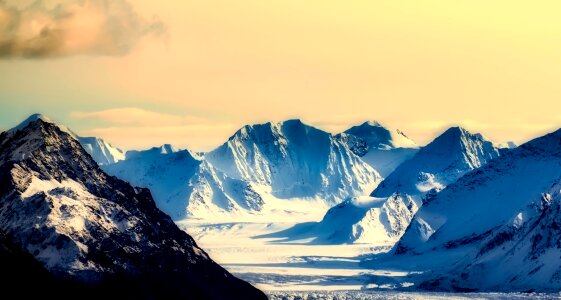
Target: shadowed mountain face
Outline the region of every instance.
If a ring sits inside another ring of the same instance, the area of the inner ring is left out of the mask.
[[[238,299],[266,299],[265,295],[247,283],[234,277],[210,259],[206,253],[198,247],[192,238],[176,226],[169,217],[157,209],[149,191],[145,189],[134,188],[127,183],[104,173],[70,133],[40,116],[34,116],[19,126],[0,135],[0,229],[11,248],[17,248],[29,264],[33,259],[61,284],[82,287],[107,295],[124,295],[131,298]],[[36,264],[30,271],[42,274]]]
[[[431,289],[463,290],[522,291],[534,290],[543,291],[558,291],[561,287],[561,243],[561,221],[559,217],[561,198],[561,129],[524,144],[474,171],[467,174],[428,200],[417,213],[403,236],[394,248],[393,256],[387,260],[403,261],[412,256],[422,266],[433,271],[423,287]]]

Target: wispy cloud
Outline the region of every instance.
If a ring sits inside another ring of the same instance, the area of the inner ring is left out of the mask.
[[[53,7],[49,7],[41,0],[23,8],[8,5],[5,1],[0,1],[0,58],[11,58],[16,57],[33,58],[59,57],[80,54],[107,55],[122,55],[128,53],[143,36],[150,34],[161,35],[165,33],[165,26],[160,20],[153,18],[149,20],[138,15],[132,5],[125,0],[75,0],[64,2]]]
[[[133,149],[139,149],[167,143],[171,143],[181,147],[193,147],[192,150],[201,151],[209,150],[221,144],[237,129],[236,125],[227,122],[211,120],[195,116],[186,116],[157,112],[134,107],[128,107],[89,112],[73,112],[69,115],[76,120],[91,120],[99,123],[93,128],[87,129],[79,134],[102,137],[124,148]]]
[[[91,119],[108,122],[113,124],[128,125],[141,125],[150,126],[155,125],[160,126],[164,125],[169,126],[192,125],[199,125],[208,123],[208,119],[192,116],[183,116],[157,112],[133,107],[128,107],[89,112],[72,112],[71,117],[78,119]]]

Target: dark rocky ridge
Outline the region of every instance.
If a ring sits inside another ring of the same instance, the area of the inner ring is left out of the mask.
[[[32,265],[32,257],[49,273],[43,275],[37,265],[23,268],[60,284],[63,288],[70,287],[80,290],[84,289],[106,296],[142,299],[267,299],[264,294],[249,284],[234,277],[208,257],[189,235],[179,229],[168,216],[158,210],[148,190],[135,188],[126,182],[105,174],[74,138],[55,124],[37,118],[22,129],[5,132],[0,135],[0,228],[6,243],[21,250],[22,257]],[[6,259],[8,252],[2,251],[0,259]]]

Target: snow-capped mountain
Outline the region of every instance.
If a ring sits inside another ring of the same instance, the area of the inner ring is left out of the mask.
[[[144,299],[158,297],[174,298],[229,299],[266,298],[262,293],[248,284],[234,277],[210,259],[191,237],[177,227],[169,217],[157,209],[148,189],[132,188],[128,183],[106,174],[66,129],[41,116],[33,116],[19,126],[0,135],[0,231],[8,237],[10,242],[30,255],[58,279],[90,289],[94,288],[105,289],[121,296]]]
[[[327,236],[333,243],[370,243],[391,245],[399,239],[407,227],[426,196],[430,197],[449,184],[454,182],[463,175],[472,170],[481,166],[499,155],[498,151],[491,142],[486,140],[479,134],[473,134],[462,128],[454,127],[446,131],[402,164],[384,180],[372,193],[371,197],[362,197],[352,198],[330,209],[318,226],[314,227],[311,234],[323,239]]]
[[[226,143],[205,155],[205,159],[218,169],[233,178],[243,180],[264,188],[273,196],[280,199],[299,198],[320,198],[331,204],[336,204],[347,197],[360,195],[366,191],[375,187],[380,180],[379,174],[350,150],[347,144],[341,142],[331,134],[305,124],[298,120],[289,120],[278,123],[270,123],[246,126],[237,131]]]
[[[429,279],[423,286],[427,288],[496,290],[558,290],[561,286],[561,265],[558,258],[561,254],[559,242],[559,207],[561,184],[561,129],[524,144],[463,177],[426,201],[394,249],[394,258],[397,262],[411,256],[425,269],[439,270],[426,275]]]
[[[399,165],[404,161],[412,157],[419,149],[418,145],[399,130],[390,130],[379,123],[375,121],[369,121],[362,124],[350,128],[337,136],[340,140],[348,144],[350,149],[361,158],[380,173],[381,177],[386,177]]]
[[[235,214],[244,210],[251,211],[259,211],[262,207],[263,201],[257,192],[253,190],[250,184],[241,180],[231,178],[216,169],[197,155],[187,150],[178,150],[169,145],[164,145],[143,151],[129,151],[126,155],[126,160],[114,164],[103,166],[104,170],[110,174],[128,181],[134,185],[149,188],[153,195],[159,208],[176,220],[188,218],[203,218],[223,213]]]
[[[105,165],[112,164],[125,159],[125,155],[124,151],[114,146],[102,139],[97,137],[81,137],[77,136],[78,140],[86,152],[91,155],[94,160],[100,165]]]

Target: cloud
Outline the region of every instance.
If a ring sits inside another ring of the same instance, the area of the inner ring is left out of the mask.
[[[204,151],[209,150],[223,143],[230,135],[234,133],[238,126],[227,122],[215,121],[194,116],[185,116],[156,112],[134,107],[128,107],[89,112],[72,112],[69,116],[80,121],[91,120],[96,122],[96,127],[79,132],[79,134],[101,137],[125,149],[142,149],[166,143],[171,143],[180,147],[186,147],[198,151]]]
[[[0,58],[11,58],[15,57],[30,58],[40,58],[70,56],[79,54],[102,55],[114,56],[127,54],[142,37],[150,34],[161,35],[166,32],[165,25],[155,17],[150,20],[145,19],[137,14],[132,5],[125,0],[72,0],[50,7],[40,0],[28,6],[21,8],[10,6],[4,1],[0,0]]]
[[[89,112],[72,112],[71,117],[78,119],[91,119],[108,122],[113,124],[124,125],[129,125],[160,126],[164,125],[169,126],[194,125],[199,125],[208,123],[207,119],[191,116],[182,116],[170,114],[155,112],[139,108],[132,107],[128,107]]]

